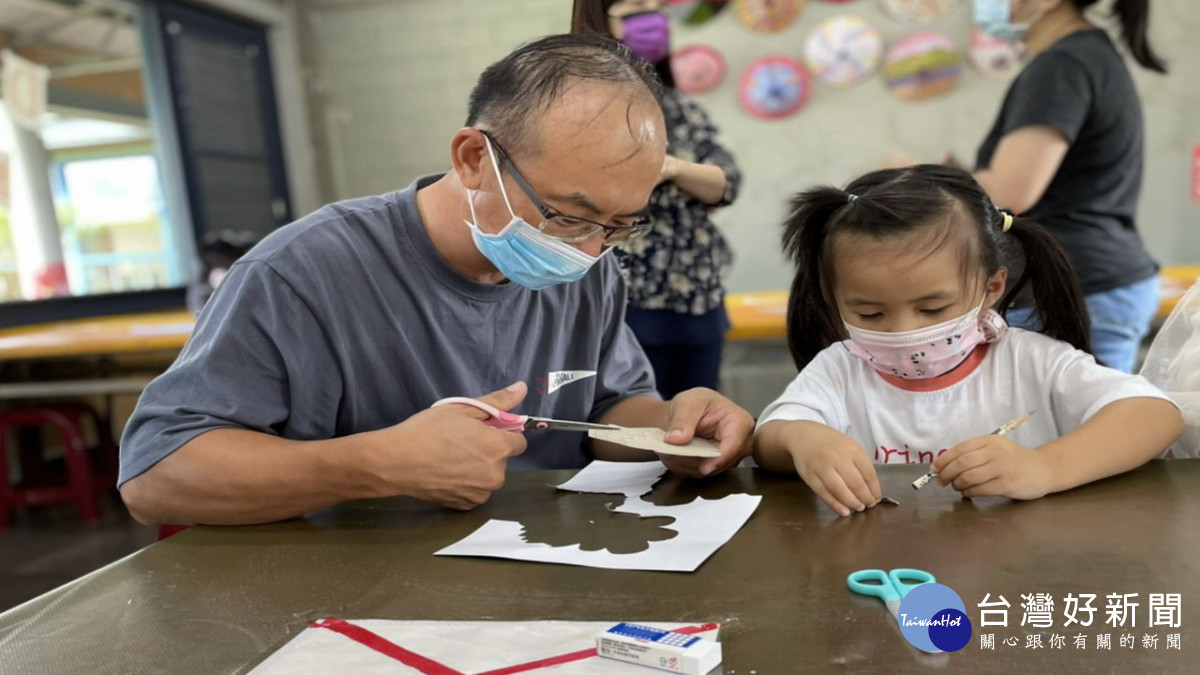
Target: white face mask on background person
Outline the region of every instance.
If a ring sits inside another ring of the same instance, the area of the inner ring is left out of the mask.
[[[1042,17],[1044,11],[1040,10],[1031,18],[1023,23],[1017,24],[1011,22],[1011,6],[1009,0],[974,0],[974,17],[976,23],[984,33],[992,37],[1011,43],[1018,43],[1023,41],[1027,36],[1031,26]]]
[[[485,138],[486,147],[500,187],[501,194],[511,216],[509,223],[496,234],[486,234],[477,225],[478,220],[474,206],[474,190],[466,190],[472,221],[464,221],[470,229],[475,246],[506,278],[533,291],[559,284],[578,281],[607,251],[598,256],[592,256],[563,241],[546,235],[515,214],[510,203],[490,141]]]

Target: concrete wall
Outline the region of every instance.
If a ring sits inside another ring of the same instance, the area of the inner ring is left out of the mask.
[[[309,80],[323,198],[332,199],[386,191],[405,185],[416,175],[443,170],[448,164],[448,140],[464,119],[468,92],[482,69],[524,40],[569,28],[570,0],[298,0],[304,31],[305,70]],[[758,57],[774,52],[799,57],[805,37],[819,20],[840,12],[855,12],[879,26],[889,43],[917,28],[891,20],[878,0],[856,0],[843,4],[809,1],[797,23],[774,36],[751,32],[729,11],[703,27],[675,26],[674,44],[705,43],[723,51],[730,68],[722,87],[701,97],[745,171],[745,187],[738,202],[715,216],[734,244],[738,257],[729,285],[733,291],[786,287],[791,273],[779,250],[778,229],[786,200],[793,192],[817,182],[841,183],[876,166],[887,151],[896,150],[933,162],[949,150],[969,161],[998,109],[1006,83],[990,81],[967,68],[956,91],[939,100],[913,104],[891,97],[878,76],[847,92],[818,87],[804,112],[783,121],[760,121],[740,109],[735,85],[742,70]],[[1147,111],[1148,165],[1141,214],[1143,233],[1153,253],[1165,263],[1200,261],[1200,206],[1189,199],[1191,148],[1200,141],[1200,3],[1193,0],[1155,0],[1152,39],[1174,70],[1166,79],[1134,69]],[[963,0],[932,26],[965,46],[971,25],[970,2]]]

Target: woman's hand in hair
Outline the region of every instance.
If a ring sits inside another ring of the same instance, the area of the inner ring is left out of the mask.
[[[947,152],[940,161],[941,165],[952,168],[967,170],[969,169],[955,156],[953,152]]]
[[[721,201],[725,194],[727,183],[727,178],[723,169],[715,165],[688,161],[666,154],[660,173],[659,183],[670,181],[674,183],[685,192],[705,204],[713,205]]]
[[[941,486],[951,485],[966,497],[1001,496],[1022,500],[1038,499],[1051,491],[1052,472],[1042,452],[1020,445],[1004,436],[988,435],[963,441],[938,457],[931,466]]]
[[[917,159],[911,155],[903,151],[893,149],[884,154],[880,162],[879,168],[884,170],[891,169],[901,169],[909,167],[919,163]]]

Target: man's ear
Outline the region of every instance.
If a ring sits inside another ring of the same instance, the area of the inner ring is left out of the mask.
[[[452,168],[462,185],[468,189],[475,190],[479,189],[483,180],[484,165],[488,160],[486,142],[482,133],[478,129],[467,127],[459,130],[451,140],[451,154]]]

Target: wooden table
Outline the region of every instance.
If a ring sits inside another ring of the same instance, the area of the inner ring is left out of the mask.
[[[732,325],[725,338],[730,341],[786,340],[786,318],[788,290],[768,290],[728,294],[726,301],[726,308]],[[1200,265],[1164,267],[1160,272],[1162,283],[1162,297],[1156,318],[1161,321],[1167,318],[1179,300],[1200,277]]]
[[[25,326],[0,330],[0,361],[57,357],[73,357],[99,355],[111,355],[152,351],[179,351],[191,335],[195,321],[191,314],[185,310],[167,311],[73,320]]]
[[[740,468],[706,484],[668,480],[650,498],[664,504],[745,491],[765,496],[747,525],[694,573],[619,571],[502,560],[434,557],[433,552],[473,531],[488,518],[517,520],[568,544],[613,496],[564,494],[546,486],[570,476],[570,472],[516,472],[486,506],[464,514],[402,499],[352,503],[298,520],[264,526],[191,529],[0,615],[0,673],[244,673],[317,618],[464,620],[641,620],[722,622],[726,673],[786,674],[806,672],[917,673],[940,667],[944,672],[1196,672],[1200,542],[1200,461],[1156,461],[1132,473],[1038,501],[1019,504],[997,499],[961,501],[952,490],[909,488],[922,466],[880,467],[885,493],[903,502],[839,520],[798,480]],[[851,570],[904,566],[929,570],[961,596],[976,632],[965,649],[949,655],[927,656],[908,645],[880,601],[850,594],[844,581]],[[1120,648],[1120,630],[1105,625],[1105,595],[1137,593],[1136,648]],[[981,649],[978,603],[1003,595],[1011,605],[1007,628],[988,627],[996,650]],[[1054,629],[1022,627],[1021,594],[1048,593],[1055,599]],[[1067,593],[1095,593],[1098,610],[1093,626],[1063,628],[1062,602]],[[1180,593],[1183,602],[1180,627],[1149,627],[1149,593]],[[1112,651],[1096,650],[1096,635],[1112,634]],[[1181,634],[1181,650],[1167,649],[1167,634]],[[1145,633],[1158,635],[1157,649],[1142,648]],[[1052,634],[1067,635],[1065,648],[1050,648]],[[1044,633],[1041,650],[1024,646],[1037,633]],[[629,531],[617,530],[605,534],[618,545]],[[1074,648],[1075,634],[1086,635],[1087,649]]]
[[[159,353],[173,355],[183,348],[194,327],[194,317],[184,309],[159,312],[91,318],[25,326],[0,330],[0,362],[21,365],[44,359],[107,359]],[[24,399],[48,397],[74,397],[95,395],[138,394],[153,377],[145,375],[130,377],[92,377],[85,379],[36,379],[23,377],[0,384],[0,399]]]

